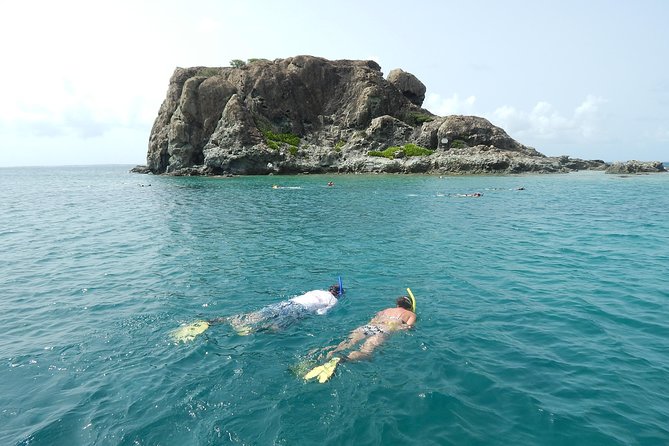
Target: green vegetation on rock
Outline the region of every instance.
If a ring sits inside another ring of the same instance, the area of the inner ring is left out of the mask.
[[[434,120],[434,117],[430,115],[424,113],[414,112],[409,112],[407,115],[407,119],[410,124],[418,125],[426,122],[430,122]]]
[[[271,149],[279,151],[278,150],[280,149],[280,145],[277,142],[269,140],[266,140],[266,143]]]
[[[277,134],[271,131],[265,131],[264,134],[265,138],[271,141],[281,142],[293,146],[298,146],[300,143],[300,137],[291,133],[283,133]]]
[[[242,60],[238,59],[234,59],[230,61],[230,66],[234,68],[242,68],[246,66],[246,62],[245,62]]]
[[[396,153],[400,151],[404,152],[405,156],[424,156],[432,154],[435,151],[413,144],[407,144],[401,147],[397,146],[392,146],[382,151],[372,151],[368,152],[369,156],[385,157],[389,159],[393,159]]]
[[[435,151],[413,144],[406,144],[401,148],[407,156],[423,156],[430,155]]]
[[[346,144],[346,142],[342,140],[341,140],[336,143],[334,148],[335,148],[336,151],[340,151],[342,147]]]
[[[196,76],[202,76],[209,77],[214,76],[220,74],[220,70],[219,68],[211,67],[203,67],[197,71]]]
[[[282,133],[278,134],[273,132],[269,130],[264,130],[262,131],[266,141],[266,144],[271,148],[275,150],[279,150],[281,143],[286,144],[292,146],[291,153],[295,154],[297,149],[300,143],[300,137],[291,133]],[[295,148],[295,153],[293,153],[292,148]]]

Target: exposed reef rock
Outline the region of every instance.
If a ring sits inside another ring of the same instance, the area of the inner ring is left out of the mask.
[[[330,60],[309,56],[299,56],[273,61],[258,59],[235,67],[213,68],[208,67],[177,68],[171,78],[166,98],[161,106],[150,135],[146,166],[137,166],[136,172],[181,175],[325,173],[330,172],[353,173],[389,172],[410,173],[491,173],[562,172],[585,169],[605,169],[605,162],[545,156],[534,149],[521,144],[485,119],[473,116],[437,116],[422,108],[426,87],[415,76],[400,69],[392,70],[385,80],[378,64],[374,61]]]
[[[616,162],[606,168],[605,172],[611,174],[628,174],[649,173],[666,172],[663,163],[658,161],[646,162],[632,160],[625,162]]]

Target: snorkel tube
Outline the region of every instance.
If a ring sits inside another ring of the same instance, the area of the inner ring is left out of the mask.
[[[339,285],[338,296],[340,297],[343,295],[344,291],[342,280],[341,276],[338,276],[338,287]]]
[[[409,295],[412,304],[412,308],[411,311],[415,313],[416,311],[416,300],[410,288],[407,288],[407,291]]]

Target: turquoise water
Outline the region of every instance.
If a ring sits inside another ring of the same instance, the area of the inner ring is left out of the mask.
[[[622,177],[590,172],[564,175],[491,177],[381,176],[309,176],[217,178],[172,178],[127,174],[129,166],[0,169],[0,327],[0,445],[182,445],[227,444],[262,445],[356,444],[373,445],[665,445],[669,443],[669,174]],[[417,329],[391,337],[368,361],[342,364],[328,384],[304,383],[292,372],[312,348],[333,344],[391,302],[410,285],[418,300]],[[315,288],[326,288],[341,273],[349,293],[328,315],[308,318],[282,332],[239,337],[227,326],[215,325],[189,345],[173,345],[168,334],[182,323],[257,309]],[[448,196],[483,191],[481,199]],[[272,183],[297,188],[273,190]]]

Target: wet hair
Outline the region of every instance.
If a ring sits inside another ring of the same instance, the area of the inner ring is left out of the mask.
[[[412,303],[411,299],[407,296],[400,296],[397,300],[396,302],[397,306],[411,311],[412,309]]]
[[[338,284],[334,284],[330,286],[328,290],[336,297],[339,297],[339,286]]]

